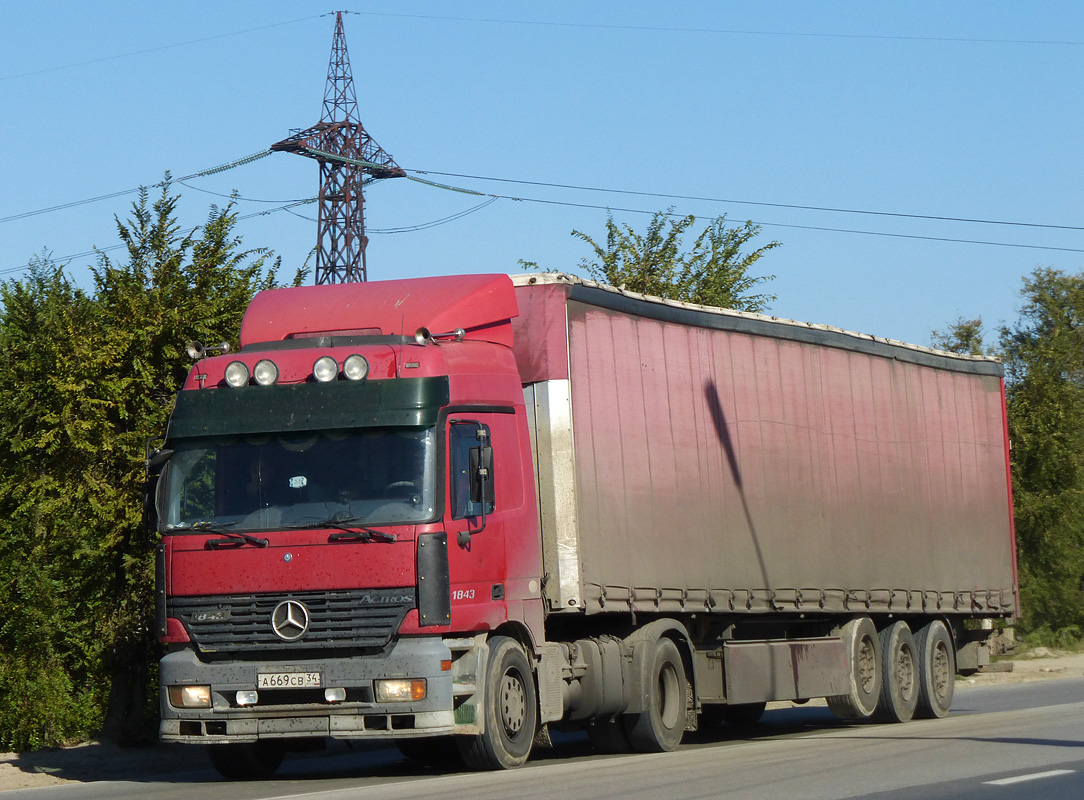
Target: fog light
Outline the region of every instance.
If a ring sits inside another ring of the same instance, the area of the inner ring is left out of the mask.
[[[226,367],[225,374],[225,379],[228,385],[237,389],[248,384],[250,373],[246,364],[240,361],[233,361]]]
[[[325,701],[329,703],[337,703],[345,701],[346,697],[346,689],[340,687],[338,688],[325,688],[324,693]]]
[[[369,369],[369,365],[366,359],[359,354],[352,354],[345,359],[343,366],[343,373],[346,378],[350,380],[362,380],[367,376]]]
[[[375,694],[377,702],[384,703],[419,701],[426,697],[426,679],[401,679],[399,680],[375,680]]]
[[[207,708],[211,706],[211,693],[210,686],[169,686],[168,693],[170,704],[177,708]]]
[[[330,356],[323,356],[314,363],[313,370],[313,375],[316,381],[321,382],[329,382],[335,380],[338,375],[338,365],[334,358]]]
[[[255,364],[253,371],[253,376],[257,384],[263,386],[274,385],[277,381],[279,373],[276,363],[268,359],[262,359]]]
[[[258,701],[258,692],[255,690],[243,690],[236,692],[235,700],[237,705],[242,707],[247,706],[256,705]]]

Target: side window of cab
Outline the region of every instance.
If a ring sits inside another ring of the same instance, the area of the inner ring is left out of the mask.
[[[449,428],[450,484],[452,519],[460,519],[477,517],[483,515],[483,498],[485,515],[491,513],[494,508],[492,453],[489,426],[473,421],[453,421]]]

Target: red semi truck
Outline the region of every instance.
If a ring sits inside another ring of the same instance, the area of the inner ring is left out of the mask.
[[[216,769],[231,779],[269,775],[287,750],[339,739],[392,739],[410,756],[428,759],[453,748],[474,768],[514,768],[554,729],[586,728],[595,747],[608,751],[671,751],[696,725],[755,722],[768,701],[824,697],[840,718],[896,721],[947,714],[955,675],[985,662],[980,620],[1005,620],[1019,613],[1002,368],[994,359],[954,355],[827,327],[646,297],[558,274],[525,276],[477,275],[277,289],[256,294],[242,322],[239,352],[200,357],[179,393],[163,445],[148,456],[153,522],[158,532],[158,633],[167,650],[160,664],[162,739],[208,745]]]

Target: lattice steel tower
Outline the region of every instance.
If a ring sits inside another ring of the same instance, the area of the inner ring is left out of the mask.
[[[382,150],[363,128],[360,121],[340,10],[336,15],[336,23],[323,106],[323,116],[317,124],[307,129],[294,131],[290,137],[271,146],[272,150],[296,153],[313,158],[319,163],[321,180],[319,195],[317,255],[315,269],[315,284],[367,281],[365,251],[368,240],[364,231],[363,186],[379,179],[406,176],[389,154]]]

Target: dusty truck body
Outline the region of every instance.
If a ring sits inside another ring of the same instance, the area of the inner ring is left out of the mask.
[[[647,298],[563,276],[476,275],[274,290],[257,295],[243,319],[240,352],[199,360],[179,395],[163,447],[151,459],[159,545],[159,636],[168,647],[161,669],[163,739],[210,745],[215,766],[230,778],[269,774],[287,749],[336,738],[392,738],[407,755],[433,759],[451,744],[476,768],[516,767],[553,728],[585,727],[600,750],[671,750],[696,725],[754,722],[770,700],[824,697],[840,718],[896,721],[947,714],[955,671],[979,667],[985,654],[976,621],[1016,616],[1017,600],[1002,370],[995,360],[956,356],[830,328]]]

